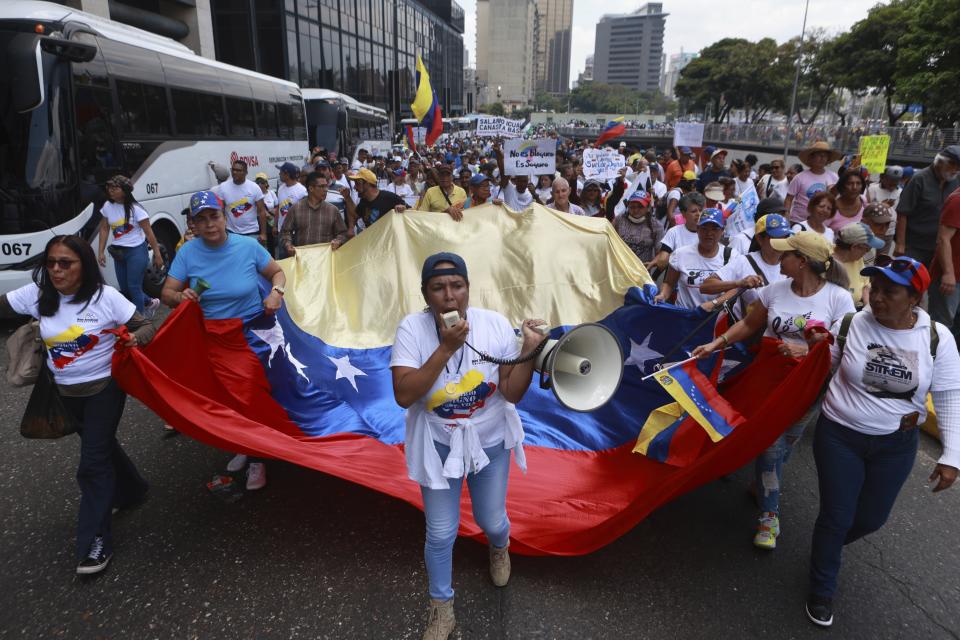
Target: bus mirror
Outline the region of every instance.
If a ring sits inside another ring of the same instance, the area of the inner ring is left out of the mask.
[[[44,102],[42,63],[39,44],[39,37],[32,34],[22,33],[13,37],[8,50],[8,59],[11,65],[12,85],[18,89],[12,93],[13,110],[19,113],[24,113],[37,108]]]
[[[72,62],[90,62],[95,56],[98,49],[94,46],[89,44],[50,37],[42,37],[40,40],[40,45],[43,51]]]

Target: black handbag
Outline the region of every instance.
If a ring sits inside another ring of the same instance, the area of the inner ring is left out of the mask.
[[[107,250],[113,258],[115,262],[121,262],[125,260],[126,255],[125,248],[111,244],[107,248]]]
[[[20,424],[20,432],[23,437],[34,439],[56,439],[76,432],[79,427],[77,420],[67,409],[57,388],[53,375],[48,366],[44,363],[32,391]]]

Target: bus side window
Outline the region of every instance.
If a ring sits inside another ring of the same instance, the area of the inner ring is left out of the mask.
[[[265,102],[257,100],[255,104],[257,135],[258,138],[276,139],[277,135],[277,121],[276,104]]]
[[[115,117],[113,112],[111,92],[107,89],[78,85],[75,90],[76,126],[82,181],[100,185],[117,172],[119,165],[116,134],[114,128]]]

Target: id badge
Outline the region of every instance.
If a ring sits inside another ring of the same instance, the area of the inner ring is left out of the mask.
[[[442,379],[444,386],[444,392],[449,399],[455,399],[458,395],[458,387],[462,377],[457,373],[451,373],[445,372]]]

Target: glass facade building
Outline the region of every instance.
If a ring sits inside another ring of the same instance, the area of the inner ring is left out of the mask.
[[[445,116],[463,115],[463,44],[464,12],[454,0],[215,0],[211,0],[211,9],[217,60],[293,81],[305,88],[324,88],[344,93],[362,102],[385,109],[395,122],[412,115],[410,105],[415,94],[416,54],[421,54]]]

